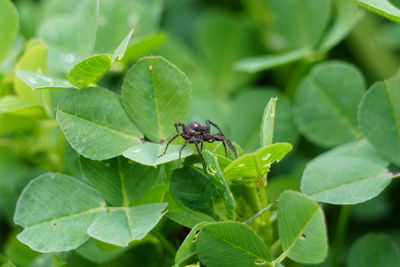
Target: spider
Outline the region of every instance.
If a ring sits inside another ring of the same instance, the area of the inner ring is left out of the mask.
[[[207,119],[204,126],[197,122],[192,122],[186,126],[184,123],[175,123],[175,127],[177,132],[173,137],[169,139],[166,145],[164,152],[160,155],[158,157],[164,156],[168,148],[169,144],[179,136],[183,137],[185,140],[182,146],[179,151],[178,168],[180,165],[181,153],[184,148],[187,144],[194,144],[201,159],[204,163],[204,158],[202,154],[203,144],[204,142],[211,143],[215,141],[221,141],[224,147],[226,157],[227,155],[227,150],[226,146],[227,144],[234,154],[234,157],[237,158],[237,152],[231,141],[226,137],[223,134],[220,128],[214,123]],[[217,128],[217,130],[220,132],[215,134],[211,134],[210,129],[211,125]],[[181,133],[178,127],[181,127],[182,131]]]

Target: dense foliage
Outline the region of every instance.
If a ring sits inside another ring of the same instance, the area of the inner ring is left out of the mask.
[[[229,1],[171,0],[0,0],[0,266],[75,266],[208,266],[212,267],[283,266],[347,266],[351,267],[400,266],[399,189],[400,147],[400,25],[400,0],[233,0]],[[162,157],[167,140],[175,134],[174,122],[203,122],[212,120],[234,144],[239,156],[236,160],[231,150],[227,155],[221,142],[205,143],[201,158],[193,146],[189,145],[181,151],[181,165],[177,163],[184,139],[177,138]]]

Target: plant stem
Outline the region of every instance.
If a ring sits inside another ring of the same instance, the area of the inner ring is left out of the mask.
[[[347,205],[343,205],[342,207],[341,205],[338,221],[336,230],[334,238],[333,250],[333,254],[332,267],[341,266],[341,259],[347,228],[347,224],[350,212],[351,206]]]
[[[261,219],[259,227],[259,232],[268,245],[271,243],[273,239],[273,232],[270,218],[271,212],[267,209],[266,211],[261,214],[259,218]],[[266,185],[264,182],[264,178],[263,178],[256,182],[257,188],[257,192],[259,200],[263,209],[260,209],[260,211],[269,206],[267,192]]]

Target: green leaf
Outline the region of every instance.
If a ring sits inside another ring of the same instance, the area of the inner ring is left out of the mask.
[[[180,265],[182,265],[188,263],[197,254],[196,249],[196,239],[199,232],[205,225],[209,224],[209,222],[203,222],[198,224],[197,224],[192,228],[190,232],[180,246],[175,256],[175,264]]]
[[[300,48],[307,48],[312,49],[316,47],[327,27],[330,19],[331,8],[331,1],[329,0],[316,1],[312,0],[289,0],[285,1],[277,0],[270,0],[268,4],[269,11],[274,15],[270,22],[267,26],[269,27],[271,32],[268,36],[269,45],[278,50],[292,50]],[[296,28],[292,26],[296,24]]]
[[[203,213],[192,210],[185,207],[186,208],[177,209],[173,210],[169,210],[167,214],[167,217],[175,222],[184,226],[190,228],[194,227],[197,224],[203,222],[211,222],[215,221],[213,218]]]
[[[223,171],[224,175],[228,179],[255,178],[263,177],[262,176],[269,172],[271,164],[275,162],[275,161],[279,162],[292,148],[291,144],[283,143],[276,143],[271,145],[261,148],[254,152],[246,154],[231,162]]]
[[[17,10],[12,2],[8,0],[0,0],[0,32],[2,33],[0,36],[0,64],[4,60],[12,46],[17,36],[19,28],[19,18]]]
[[[353,3],[348,0],[336,0],[335,3],[336,11],[336,15],[333,24],[330,28],[326,33],[320,45],[319,44],[318,50],[329,50],[336,45],[346,37],[353,28],[361,19],[364,15],[364,12]]]
[[[349,267],[369,267],[392,266],[397,266],[400,261],[400,255],[398,247],[394,241],[390,238],[384,234],[369,233],[356,240],[350,249],[347,259],[347,263]]]
[[[191,167],[186,166],[179,169],[174,170],[171,176],[170,185],[170,191],[173,196],[186,206],[192,209],[206,214],[210,216],[215,217],[213,210],[213,198],[216,193],[216,189],[214,183],[210,181],[208,177],[198,170]]]
[[[19,60],[15,67],[15,71],[24,70],[42,73],[47,73],[47,66],[46,62],[47,56],[47,48],[44,44],[37,40],[33,40],[28,44],[25,52]],[[14,84],[15,90],[18,96],[19,96],[28,102],[37,105],[42,105],[41,92],[32,92],[31,88],[16,76],[15,76],[14,80]]]
[[[165,33],[152,33],[154,34],[147,35],[141,38],[136,38],[131,45],[128,46],[126,50],[125,54],[121,61],[127,64],[128,63],[147,55],[159,47],[165,42],[167,38],[167,34]]]
[[[388,0],[352,0],[359,5],[364,7],[369,10],[381,16],[385,17],[398,23],[400,23],[400,9],[398,8],[394,5]]]
[[[22,81],[33,90],[40,89],[64,89],[73,88],[73,86],[69,81],[62,79],[45,75],[40,73],[28,71],[20,70],[16,72],[16,73],[19,79]]]
[[[179,159],[179,151],[183,145],[169,145],[165,155],[161,156],[165,150],[165,146],[163,145],[151,143],[144,143],[142,144],[137,144],[131,147],[123,152],[123,156],[129,159],[137,162],[141,164],[151,166],[155,166],[167,163]],[[181,159],[189,156],[193,154],[193,150],[186,146],[181,153]]]
[[[275,120],[276,108],[276,101],[279,99],[276,97],[272,97],[274,98],[270,98],[269,102],[265,108],[262,120],[261,127],[260,143],[263,147],[265,146],[272,145]]]
[[[200,261],[205,265],[211,267],[221,267],[266,266],[271,265],[272,258],[267,247],[259,236],[248,226],[239,222],[225,221],[227,222],[210,223],[203,227],[196,240],[197,253]]]
[[[115,246],[114,248],[110,249],[111,244],[102,243],[92,238],[91,238],[83,245],[74,251],[78,254],[84,258],[97,263],[106,263],[111,261],[119,256],[125,252],[129,248],[123,247],[119,247]],[[103,248],[106,244],[107,248]]]
[[[161,139],[166,140],[174,133],[174,123],[182,121],[185,117],[189,107],[191,91],[190,87],[190,83],[185,74],[180,71],[173,65],[161,57],[147,57],[138,61],[128,72],[122,85],[122,104],[127,113],[132,120],[144,134],[146,137],[155,142],[160,142]]]
[[[214,184],[217,191],[219,195],[222,199],[228,211],[229,216],[232,217],[235,206],[235,200],[231,191],[225,179],[222,171],[217,160],[216,156],[206,149],[203,154],[206,165],[207,175]]]
[[[77,91],[66,97],[60,102],[57,113],[57,121],[67,140],[76,151],[85,157],[96,160],[105,160],[119,155],[134,144],[139,143],[142,136],[135,126],[130,120],[122,108],[117,95],[106,89],[98,87]]]
[[[141,239],[154,228],[164,215],[164,211],[167,205],[166,203],[155,203],[153,204],[148,204],[131,207],[121,207],[111,211],[98,218],[88,229],[88,234],[92,237],[101,241],[123,247],[127,247],[131,241]]]
[[[15,115],[33,117],[43,117],[45,114],[43,108],[39,106],[34,105],[17,96],[12,95],[8,95],[0,99],[0,113],[14,114]]]
[[[278,91],[270,88],[271,87],[251,87],[238,93],[233,100],[230,109],[230,114],[229,118],[231,133],[228,137],[241,145],[246,152],[254,151],[260,147],[260,126],[263,122],[263,113],[270,98],[276,97],[280,100],[276,104],[276,114],[274,125],[273,142],[281,142],[296,143],[298,136],[292,117],[292,109],[288,99]]]
[[[373,198],[383,191],[388,185],[393,177],[391,173],[386,170],[385,166],[367,159],[348,156],[332,155],[320,156],[309,163],[304,171],[301,186],[301,191],[316,200],[333,204],[353,204],[360,203]]]
[[[398,104],[400,101],[400,92],[398,89],[400,85],[400,77],[396,77],[384,82],[380,82],[376,83],[367,91],[362,100],[359,107],[358,119],[361,131],[368,140],[374,147],[378,151],[384,156],[396,165],[400,166],[400,158],[398,153],[400,150],[400,108]]]
[[[283,250],[287,254],[289,258],[299,263],[314,264],[322,262],[327,255],[328,250],[326,226],[323,212],[320,206],[315,202],[298,192],[292,191],[286,191],[281,194],[278,204],[278,212],[277,216],[278,224],[278,230]]]
[[[298,88],[295,103],[295,120],[299,128],[310,141],[325,147],[331,147],[358,139],[362,137],[357,126],[357,107],[362,97],[365,87],[365,82],[359,70],[347,63],[334,61],[317,64],[311,71],[309,75],[305,77]]]
[[[249,72],[255,72],[267,70],[278,67],[283,65],[288,64],[306,57],[312,54],[312,50],[306,48],[302,48],[294,50],[280,54],[274,54],[261,56],[251,57],[240,60],[236,62],[235,67],[238,71]]]
[[[94,161],[81,157],[80,160],[82,171],[93,187],[99,191],[104,197],[107,202],[114,206],[130,206],[146,194],[156,182],[158,171],[156,168],[149,167],[128,161],[127,159],[121,158],[112,159],[107,161]]]
[[[16,237],[22,242],[37,251],[45,253],[72,250],[86,242],[89,237],[86,233],[87,229],[95,219],[105,212],[105,202],[97,192],[89,186],[78,180],[66,175],[49,173],[32,180],[25,188],[18,201],[14,218],[15,223],[24,227],[24,230]]]
[[[91,56],[82,60],[76,64],[72,68],[67,75],[68,80],[77,87],[82,88],[90,86],[94,86],[108,71],[111,67],[112,63],[117,59],[121,59],[124,55],[125,51],[134,31],[132,29],[118,47],[115,51],[113,55],[109,54],[102,54]]]
[[[96,55],[86,58],[79,62],[75,65],[73,67],[67,75],[68,80],[74,85],[79,88],[82,88],[90,86],[95,86],[100,79],[110,69],[112,62],[112,56],[109,54],[104,54],[100,55]]]

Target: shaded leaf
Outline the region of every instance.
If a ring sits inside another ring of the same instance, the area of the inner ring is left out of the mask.
[[[278,212],[277,216],[278,224],[278,230],[283,250],[287,254],[289,258],[299,263],[314,264],[322,262],[327,255],[328,250],[326,226],[323,212],[317,203],[309,199],[305,196],[298,192],[292,191],[286,191],[281,194],[278,204]]]
[[[334,62],[327,62],[316,65],[311,71],[303,80],[298,88],[295,103],[295,120],[299,128],[309,140],[325,147],[329,147],[341,144],[361,138],[357,125],[357,107],[362,97],[365,87],[365,81],[358,69],[346,63],[332,61]]]
[[[347,263],[349,267],[369,267],[392,266],[397,266],[400,261],[400,255],[398,247],[396,243],[392,239],[387,236],[383,234],[369,233],[356,240],[350,249],[347,259]]]
[[[368,140],[374,147],[378,151],[384,156],[396,165],[400,166],[400,159],[399,155],[400,147],[400,107],[398,104],[400,101],[400,92],[398,89],[400,85],[400,78],[393,78],[387,81],[375,83],[365,94],[360,104],[359,108],[358,119],[361,131]]]
[[[141,144],[137,144],[131,147],[123,152],[123,156],[129,159],[137,162],[141,164],[151,166],[155,166],[169,162],[179,159],[179,151],[182,146],[180,145],[169,145],[165,155],[161,156],[165,150],[165,146],[163,145],[152,143],[145,143]],[[189,147],[185,147],[181,153],[181,159],[185,158],[193,154],[193,150]]]
[[[138,61],[128,72],[122,85],[122,104],[127,113],[132,120],[144,134],[152,141],[157,142],[168,139],[174,132],[174,123],[182,121],[185,117],[189,107],[190,97],[191,94],[190,83],[185,74],[180,71],[173,65],[161,57],[147,57]]]
[[[136,163],[130,162],[127,159],[121,158],[112,159],[107,161],[95,161],[81,157],[80,159],[81,169],[91,184],[104,196],[105,200],[115,206],[129,206],[136,202],[148,192],[154,184],[157,178],[158,170],[155,168],[144,166]]]
[[[100,244],[101,242],[91,238],[83,245],[74,251],[78,254],[84,258],[97,263],[105,263],[111,261],[111,260],[116,258],[125,252],[129,248],[123,247],[116,247],[112,249],[108,248],[104,249],[101,246],[105,244]],[[106,244],[110,247],[112,245]]]
[[[301,191],[316,200],[333,204],[354,204],[363,202],[376,196],[383,191],[390,182],[394,175],[387,171],[385,167],[370,160],[349,156],[333,155],[329,155],[319,157],[310,162],[304,171],[301,186]]]
[[[57,121],[67,140],[76,151],[85,157],[96,160],[105,160],[122,154],[123,151],[135,144],[140,142],[141,134],[127,116],[122,108],[117,95],[106,89],[98,87],[77,91],[66,97],[60,102],[57,113]]]
[[[155,203],[153,204],[148,204],[131,207],[125,207],[117,208],[99,217],[88,229],[88,234],[93,237],[104,242],[124,247],[128,246],[131,241],[141,239],[156,226],[165,213],[164,211],[167,205],[166,203]]]
[[[200,261],[207,266],[212,267],[219,267],[266,266],[271,265],[272,258],[267,247],[259,236],[248,226],[239,222],[225,221],[226,222],[211,223],[204,226],[196,239],[196,244],[198,256]]]
[[[261,148],[254,152],[246,154],[231,162],[223,171],[224,175],[227,179],[254,178],[258,178],[269,172],[271,164],[277,161],[279,162],[292,148],[291,144],[283,143],[276,143],[271,145]]]
[[[98,217],[105,212],[105,202],[95,190],[77,179],[65,175],[48,173],[40,176],[30,182],[25,188],[18,201],[14,218],[15,223],[24,227],[24,230],[16,237],[22,242],[26,244],[35,250],[43,253],[65,251],[74,249],[86,242],[89,237],[86,233],[88,226]]]

